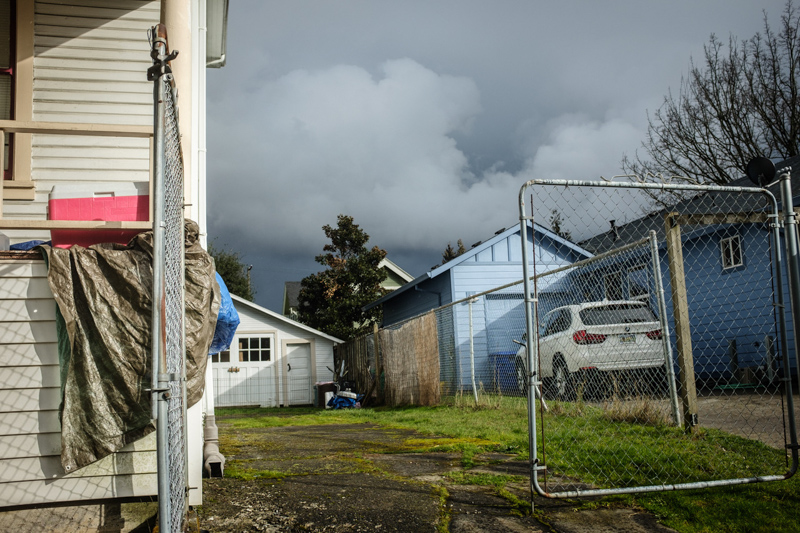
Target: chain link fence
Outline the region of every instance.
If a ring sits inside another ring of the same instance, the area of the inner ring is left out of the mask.
[[[186,387],[185,378],[184,281],[184,182],[176,90],[169,64],[176,54],[170,54],[167,48],[166,30],[162,24],[151,30],[152,55],[154,66],[147,72],[154,83],[154,98],[155,104],[153,209],[154,243],[153,263],[154,279],[153,344],[154,416],[157,420],[158,487],[159,501],[159,526],[161,531],[179,532],[183,530],[187,507]]]
[[[538,220],[559,220],[556,228],[546,228],[525,217],[528,247],[527,292],[520,261],[515,262],[520,280],[466,297],[410,319],[399,321],[357,341],[364,344],[362,350],[337,349],[337,367],[344,362],[344,379],[375,402],[390,405],[429,405],[457,398],[498,407],[498,397],[517,397],[530,403],[532,484],[540,494],[557,497],[702,487],[784,479],[796,469],[792,420],[797,420],[790,394],[797,367],[785,266],[776,262],[784,246],[774,195],[759,189],[737,187],[685,190],[667,209],[652,208],[653,191],[560,182],[534,186],[532,204]],[[686,469],[700,450],[730,458],[723,474]],[[755,453],[744,457],[728,451],[732,442]],[[528,305],[533,313],[529,332],[525,315]]]
[[[532,409],[534,485],[541,495],[568,496],[701,487],[782,479],[796,468],[796,456],[790,461],[794,417],[791,382],[796,366],[790,325],[784,310],[790,295],[777,261],[782,245],[776,225],[778,220],[774,196],[758,188],[714,187],[677,191],[682,197],[669,206],[644,215],[633,206],[653,207],[652,198],[664,193],[633,184],[573,182],[569,184],[540,182],[533,186],[532,211],[541,212],[551,206],[571,206],[582,214],[578,217],[566,216],[562,229],[593,257],[558,272],[537,273],[532,291],[531,378],[545,398]],[[752,446],[775,448],[773,453],[731,458],[724,474],[685,469],[690,458],[702,449],[724,455],[732,439],[748,440]],[[606,221],[606,229],[597,232],[599,221]],[[632,427],[638,438],[630,440]]]

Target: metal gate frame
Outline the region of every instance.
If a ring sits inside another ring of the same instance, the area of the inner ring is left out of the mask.
[[[528,376],[528,419],[531,492],[549,498],[585,497],[632,493],[655,492],[737,485],[789,479],[798,470],[798,451],[797,430],[795,422],[791,378],[786,381],[787,408],[789,421],[789,449],[792,459],[789,471],[782,475],[763,476],[695,482],[615,488],[548,492],[539,484],[539,473],[546,470],[546,466],[538,457],[536,433],[536,404],[541,386],[538,370],[538,328],[533,327],[537,313],[538,296],[531,288],[532,275],[529,270],[528,221],[534,222],[533,205],[529,216],[525,211],[525,195],[528,188],[538,185],[564,187],[598,187],[607,188],[664,190],[694,192],[720,192],[765,195],[771,207],[771,213],[766,214],[776,244],[774,248],[777,286],[781,288],[783,264],[780,248],[780,230],[785,228],[785,241],[788,259],[788,277],[793,331],[800,332],[800,252],[798,248],[797,224],[792,203],[790,172],[785,171],[779,177],[784,219],[779,216],[778,201],[767,188],[642,183],[637,176],[625,175],[612,178],[633,178],[638,182],[590,181],[533,179],[528,181],[520,188],[518,201],[521,237],[527,342]],[[785,375],[790,376],[790,368],[787,337],[785,329],[785,309],[782,290],[778,290],[776,305],[780,316],[781,340]],[[688,429],[694,422],[685,402],[683,425]],[[685,305],[676,306],[675,315],[689,313]],[[665,309],[661,306],[662,323],[666,321]],[[797,341],[795,341],[794,358],[798,361]],[[800,378],[800,364],[796,366]],[[680,236],[679,231],[677,237],[679,246]],[[654,242],[654,234],[649,238]]]

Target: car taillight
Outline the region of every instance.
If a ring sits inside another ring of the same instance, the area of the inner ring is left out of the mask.
[[[606,340],[606,336],[602,334],[593,334],[589,333],[585,330],[578,330],[573,335],[573,339],[575,343],[581,345],[598,344],[602,343]]]
[[[646,333],[647,338],[651,339],[652,340],[661,340],[663,337],[662,330],[659,329],[657,330],[650,331]]]

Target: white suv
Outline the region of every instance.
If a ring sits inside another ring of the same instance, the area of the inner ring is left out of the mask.
[[[598,386],[605,388],[606,377],[610,374],[618,375],[621,371],[636,370],[634,378],[642,380],[645,373],[653,383],[642,383],[650,388],[655,383],[663,383],[665,358],[664,351],[664,340],[659,321],[645,302],[637,301],[601,301],[559,307],[548,313],[540,323],[539,334],[539,350],[540,372],[546,397],[569,401],[575,399],[577,390],[583,384],[586,393],[595,393]],[[517,352],[517,382],[522,392],[527,391],[527,358],[526,349],[523,345]]]

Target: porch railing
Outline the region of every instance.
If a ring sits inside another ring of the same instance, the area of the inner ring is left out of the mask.
[[[6,133],[88,136],[148,138],[150,142],[150,157],[152,163],[153,145],[153,126],[148,126],[45,122],[33,121],[0,120],[0,146],[4,146]],[[2,187],[0,187],[0,229],[21,230],[85,229],[100,230],[118,230],[122,229],[146,231],[152,229],[152,201],[150,207],[149,221],[98,221],[46,220],[8,219],[3,216],[2,195]],[[6,165],[4,150],[0,150],[0,170]],[[13,180],[14,184],[27,183],[33,184],[33,179]],[[149,181],[152,189],[152,174]]]

